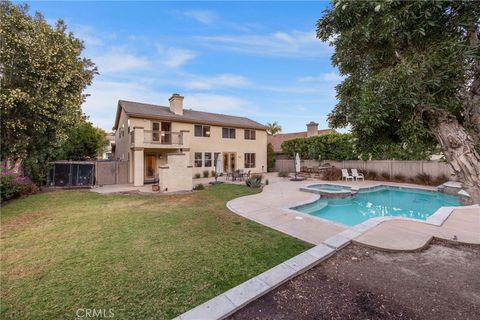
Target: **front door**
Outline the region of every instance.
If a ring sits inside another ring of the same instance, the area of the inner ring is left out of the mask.
[[[145,179],[154,179],[156,171],[156,155],[154,154],[147,154],[145,158]]]

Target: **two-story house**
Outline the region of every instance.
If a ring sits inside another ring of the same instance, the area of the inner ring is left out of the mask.
[[[223,172],[231,172],[235,170],[244,170],[245,172],[258,173],[267,171],[266,158],[267,135],[265,126],[248,118],[184,109],[183,104],[184,97],[178,94],[173,94],[169,100],[170,107],[119,100],[114,127],[115,135],[115,159],[129,161],[129,182],[139,186],[152,181],[158,175],[160,186],[162,191],[192,190],[192,176],[206,170],[211,171],[215,169],[215,159],[221,156]]]

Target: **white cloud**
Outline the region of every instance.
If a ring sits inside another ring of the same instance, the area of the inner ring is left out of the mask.
[[[96,125],[108,131],[113,127],[114,123],[118,100],[129,100],[157,104],[163,104],[168,103],[168,99],[171,93],[164,92],[160,92],[151,88],[148,83],[140,81],[103,81],[99,80],[92,83],[94,84],[85,91],[90,95],[86,100],[82,107],[83,112],[90,116],[90,120]]]
[[[90,120],[96,125],[108,131],[112,129],[114,123],[118,100],[128,100],[161,105],[168,106],[168,99],[171,95],[171,92],[160,91],[155,89],[152,85],[152,81],[148,79],[139,79],[136,81],[95,81],[92,86],[87,89],[85,93],[90,94],[86,101],[82,107],[83,112],[90,116]],[[255,108],[254,104],[244,99],[233,96],[216,94],[196,93],[184,92],[185,100],[184,104],[185,108],[193,109],[201,111],[242,115],[251,114]]]
[[[254,105],[252,103],[246,100],[236,97],[224,95],[210,94],[198,93],[188,94],[188,93],[184,95],[185,97],[185,102],[184,104],[186,108],[191,108],[200,111],[212,112],[217,113],[240,114],[244,115],[254,109]]]
[[[207,24],[207,25],[211,24],[217,20],[218,18],[217,14],[213,11],[207,10],[190,10],[185,12],[184,11],[184,15],[188,17],[192,18],[199,22],[203,24]]]
[[[318,76],[309,76],[303,77],[298,79],[299,82],[339,82],[343,81],[344,77],[334,72],[329,72],[331,73],[324,73]]]
[[[85,46],[89,47],[90,46],[99,46],[103,44],[103,39],[102,41],[101,37],[96,34],[94,29],[92,27],[84,25],[77,25],[72,28],[72,32],[74,33],[75,37],[83,41],[85,45]]]
[[[186,63],[196,57],[196,54],[192,51],[186,49],[159,45],[157,45],[157,51],[160,55],[159,60],[160,58],[161,63],[169,67],[174,68],[178,67]]]
[[[91,57],[96,64],[99,70],[100,74],[107,73],[114,73],[123,72],[135,69],[143,69],[149,66],[150,63],[147,58],[141,57],[129,52],[124,48],[118,47],[114,47],[107,52],[103,54]]]
[[[244,77],[239,75],[229,74],[221,74],[221,75],[210,77],[205,76],[203,77],[195,77],[189,80],[182,84],[187,88],[192,89],[212,89],[222,87],[244,87],[250,85],[249,80]]]
[[[259,55],[274,56],[299,57],[323,57],[330,56],[333,52],[331,47],[326,43],[319,40],[315,37],[315,32],[291,31],[293,32],[276,32],[272,34],[264,35],[239,35],[217,36],[200,36],[195,38],[202,43],[215,49],[221,48],[225,50],[241,52]]]

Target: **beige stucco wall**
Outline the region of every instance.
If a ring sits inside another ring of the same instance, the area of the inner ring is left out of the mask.
[[[210,137],[196,137],[194,134],[194,124],[180,123],[172,123],[172,131],[177,132],[181,130],[190,130],[189,136],[190,162],[193,166],[194,162],[194,152],[211,152],[213,157],[213,153],[218,152],[222,153],[229,152],[236,153],[236,169],[250,170],[254,173],[266,172],[267,166],[267,157],[266,153],[267,141],[267,136],[266,131],[260,130],[256,130],[256,140],[248,140],[244,139],[244,128],[236,128],[236,139],[226,139],[222,138],[222,127],[218,126],[210,126]],[[255,168],[244,168],[244,153],[256,153],[256,164]],[[212,160],[212,167],[193,167],[192,174],[201,173],[205,170],[214,170]]]
[[[158,148],[158,154],[173,151],[185,153],[188,161],[188,165],[192,166],[190,172],[192,176],[198,173],[202,174],[206,170],[210,171],[214,170],[213,163],[213,157],[214,153],[236,153],[236,169],[242,169],[256,173],[265,172],[267,167],[267,156],[266,152],[267,140],[267,135],[265,130],[256,130],[256,140],[250,140],[244,139],[244,128],[236,128],[236,139],[226,139],[222,138],[222,126],[211,126],[210,131],[210,137],[194,137],[194,123],[172,122],[172,132],[189,131],[184,136],[185,148],[174,150],[167,150]],[[132,160],[134,158],[130,143],[130,137],[128,133],[128,125],[132,131],[136,127],[144,128],[144,130],[152,130],[152,122],[161,122],[161,120],[157,120],[128,117],[122,109],[119,121],[119,129],[123,124],[125,129],[125,137],[119,138],[119,130],[115,132],[116,146],[115,157],[119,159],[130,160],[130,174],[129,181],[133,183],[134,177],[134,172],[140,172]],[[194,156],[195,152],[201,152],[203,158],[205,152],[212,152],[212,167],[194,167]],[[244,153],[256,153],[255,168],[245,168],[244,161]],[[166,158],[158,160],[157,167],[165,164]],[[153,150],[145,149],[145,152]]]
[[[120,116],[118,128],[115,133],[115,159],[124,160],[128,160],[128,154],[130,150],[130,137],[128,133],[128,117],[122,109]],[[125,134],[123,137],[120,137],[120,129],[123,125]]]
[[[167,164],[165,165],[159,166],[159,173],[160,187],[161,191],[168,192],[184,191],[192,189],[192,170],[189,164],[188,154],[182,153],[174,153],[172,154],[167,154]]]

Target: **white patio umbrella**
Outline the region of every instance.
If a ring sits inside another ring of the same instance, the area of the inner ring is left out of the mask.
[[[300,171],[300,166],[301,166],[300,162],[300,158],[299,153],[296,153],[295,158],[295,173],[299,173]]]
[[[216,164],[215,167],[215,183],[217,183],[218,176],[222,173],[222,156],[221,158],[220,154],[216,154],[215,157]]]

